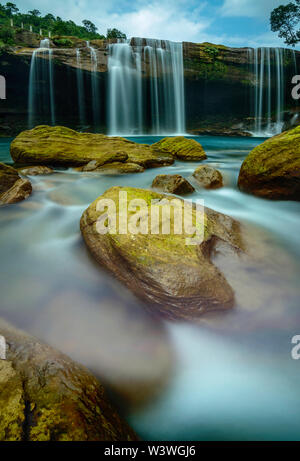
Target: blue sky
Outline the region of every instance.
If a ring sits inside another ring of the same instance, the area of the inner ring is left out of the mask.
[[[290,0],[152,0],[151,2],[144,0],[54,0],[24,0],[20,1],[14,0],[21,11],[37,8],[44,14],[49,12],[64,19],[71,19],[79,24],[84,19],[89,19],[97,25],[100,33],[105,32],[108,27],[117,27],[126,33],[128,37],[137,36],[183,41],[201,42],[206,41],[237,47],[244,46],[284,46],[283,41],[270,31],[269,18],[271,10],[281,4],[286,4]]]

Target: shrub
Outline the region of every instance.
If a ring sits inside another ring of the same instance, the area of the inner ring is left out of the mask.
[[[0,40],[6,44],[11,45],[13,45],[15,42],[15,33],[13,29],[11,27],[7,26],[1,26],[0,29]]]
[[[73,47],[73,45],[74,45],[72,40],[65,38],[55,38],[54,37],[53,42],[57,47],[61,47],[68,48]]]

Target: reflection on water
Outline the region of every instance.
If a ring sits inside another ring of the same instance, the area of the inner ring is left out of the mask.
[[[89,256],[82,242],[79,229],[80,216],[92,201],[113,185],[149,188],[157,173],[180,173],[189,180],[198,163],[175,162],[174,166],[148,170],[144,173],[125,176],[100,176],[67,170],[50,176],[31,178],[34,192],[26,202],[0,209],[1,284],[0,316],[45,340],[88,366],[126,399],[142,401],[144,396],[160,393],[160,397],[137,411],[128,406],[127,416],[137,432],[146,439],[300,438],[299,399],[296,386],[300,371],[299,363],[291,359],[291,337],[300,332],[299,298],[300,204],[295,202],[270,202],[240,193],[236,187],[238,172],[242,161],[250,150],[261,141],[256,139],[201,137],[200,141],[208,154],[207,162],[218,168],[224,176],[225,188],[213,191],[197,190],[189,199],[205,199],[205,205],[254,226],[250,232],[255,241],[259,229],[262,246],[256,250],[260,254],[261,266],[250,267],[241,260],[229,258],[217,252],[213,260],[224,273],[236,292],[236,307],[229,313],[204,319],[200,325],[161,324],[148,316],[138,301],[98,268]],[[0,161],[9,161],[9,140],[0,140]],[[134,137],[135,142],[155,143],[159,138]],[[273,264],[269,269],[265,263],[272,260]]]

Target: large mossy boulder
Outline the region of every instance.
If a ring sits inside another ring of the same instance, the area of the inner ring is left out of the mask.
[[[119,162],[124,154],[128,156],[127,163],[134,163],[146,168],[162,166],[172,164],[174,160],[171,154],[167,153],[148,145],[139,144],[120,137],[109,137],[101,134],[81,133],[62,126],[52,127],[43,125],[20,133],[11,144],[10,152],[13,159],[18,164],[66,166],[82,166],[94,160],[105,163]]]
[[[6,354],[6,360],[0,360],[0,441],[128,441],[137,440],[136,436],[126,423],[122,420],[110,404],[103,388],[89,371],[59,352],[43,344],[36,339],[14,328],[0,319],[0,333],[5,339],[7,347]]]
[[[83,238],[91,253],[99,263],[123,283],[150,308],[151,312],[158,313],[168,318],[178,318],[191,319],[200,317],[203,313],[231,308],[234,303],[234,293],[228,282],[212,261],[213,250],[219,241],[224,247],[228,246],[236,253],[243,251],[243,244],[239,223],[229,217],[203,207],[198,214],[192,204],[181,199],[144,189],[113,187],[92,203],[82,216],[80,225]],[[169,199],[175,200],[178,207],[184,214],[183,205],[192,207],[192,221],[201,239],[191,244],[190,238],[195,238],[196,231],[182,227],[182,233],[178,233],[178,228],[174,229],[174,221],[178,225],[178,216],[170,209],[170,231],[162,231],[162,223],[167,224]],[[116,207],[117,224],[116,233],[111,226],[110,211],[101,206],[108,203]],[[148,229],[143,228],[143,233],[135,233],[126,225],[132,221],[138,225],[148,223]],[[125,227],[119,228],[118,223],[126,217]],[[141,214],[136,216],[134,206],[140,207]],[[125,197],[127,192],[127,202],[119,201],[121,195]],[[99,224],[106,225],[107,229],[99,228]],[[137,199],[144,202],[131,202]],[[102,198],[106,201],[101,203]]]
[[[238,185],[242,191],[264,198],[278,200],[300,200],[300,126],[292,130],[280,134],[267,140],[252,150],[243,163],[239,174]]]
[[[0,206],[10,204],[16,203],[28,198],[32,191],[32,187],[30,181],[26,179],[22,179],[19,175],[17,171],[13,168],[0,162]]]
[[[203,148],[201,144],[196,141],[192,139],[186,138],[183,136],[179,136],[175,137],[167,137],[152,145],[153,148],[159,149],[163,152],[167,152],[171,154],[176,158],[180,160],[187,161],[199,161],[203,160],[207,158]]]

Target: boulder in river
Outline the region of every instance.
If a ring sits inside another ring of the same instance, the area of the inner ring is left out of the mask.
[[[194,205],[181,199],[143,189],[113,187],[92,203],[82,216],[80,225],[83,238],[91,253],[101,266],[105,268],[128,287],[133,293],[145,302],[152,312],[170,318],[194,319],[207,312],[230,309],[234,303],[234,293],[226,279],[211,260],[216,245],[221,241],[224,248],[229,246],[236,253],[242,252],[244,248],[239,223],[231,218],[204,207],[196,212]],[[175,213],[176,206],[178,213],[185,213],[184,207],[191,211],[193,225],[179,229],[180,221]],[[105,208],[108,204],[112,205],[110,212]],[[161,231],[162,225],[166,226],[165,233]],[[172,211],[170,204],[171,198],[173,204]],[[117,219],[114,227],[114,215]],[[141,209],[136,214],[136,207]]]
[[[267,140],[252,150],[243,163],[239,174],[238,185],[242,191],[264,198],[276,200],[300,200],[300,125],[296,128],[282,133]]]
[[[87,369],[76,363],[63,354],[42,343],[35,338],[16,329],[0,319],[0,334],[5,338],[7,346],[6,355],[6,360],[0,360],[0,440],[5,441],[135,441],[137,437],[127,424],[122,420],[110,403],[102,386]]]
[[[155,167],[169,165],[174,162],[173,156],[169,153],[145,144],[139,144],[121,137],[109,137],[102,134],[84,133],[78,132],[66,127],[58,126],[54,127],[43,125],[20,133],[11,144],[10,150],[12,158],[15,162],[20,164],[66,166],[82,166],[94,160],[98,162],[111,163],[115,161],[120,162],[120,153],[128,155],[128,163],[137,164],[145,168]]]
[[[0,162],[0,205],[4,205],[16,203],[28,198],[32,191],[32,187],[30,181],[26,179],[22,179],[14,168],[11,167]]]
[[[207,158],[203,148],[201,144],[193,139],[187,138],[183,136],[178,136],[174,137],[167,137],[152,145],[153,148],[157,148],[164,152],[168,152],[176,158],[180,160],[187,161],[198,161],[203,160]]]
[[[209,165],[204,164],[206,165],[201,165],[197,167],[193,174],[193,176],[201,187],[208,189],[214,189],[221,188],[223,185],[223,181],[222,174],[217,170]]]
[[[153,180],[152,187],[163,192],[175,194],[180,195],[184,195],[192,193],[195,191],[194,187],[184,178],[182,176],[175,174],[177,175],[159,175]]]

